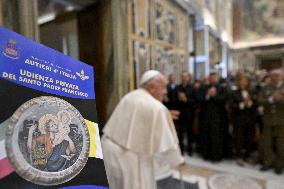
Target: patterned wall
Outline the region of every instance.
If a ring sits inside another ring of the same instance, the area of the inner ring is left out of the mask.
[[[157,69],[166,75],[175,74],[178,80],[182,70],[187,70],[188,48],[188,44],[189,18],[187,14],[175,4],[168,0],[129,0],[129,22],[131,27],[129,37],[129,52],[131,52],[129,56],[130,63],[133,67],[133,85],[134,87],[139,85],[139,79],[144,71],[151,69]]]

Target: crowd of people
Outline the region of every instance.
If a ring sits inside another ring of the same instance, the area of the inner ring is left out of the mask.
[[[174,122],[177,132],[181,152],[190,155],[194,153],[198,153],[206,160],[216,162],[226,158],[235,158],[240,166],[246,163],[261,163],[261,171],[273,169],[276,174],[281,174],[284,167],[284,92],[283,73],[281,69],[276,69],[269,72],[262,70],[258,70],[254,73],[250,73],[246,71],[238,71],[234,76],[231,74],[225,79],[220,78],[217,72],[211,72],[207,79],[202,81],[198,80],[193,81],[192,77],[188,72],[183,72],[181,76],[181,83],[177,84],[173,75],[169,75],[167,88],[168,92],[163,101],[167,108],[175,113]]]
[[[182,73],[180,84],[176,84],[174,77],[170,75],[168,81],[163,74],[155,70],[148,70],[141,76],[139,88],[126,94],[120,101],[113,112],[103,130],[102,142],[106,171],[110,188],[125,189],[147,189],[151,188],[164,189],[180,188],[180,183],[184,184],[181,171],[186,164],[183,154],[192,155],[198,153],[205,159],[214,162],[220,161],[225,158],[235,158],[241,166],[246,162],[255,162],[261,163],[261,170],[265,171],[273,168],[276,174],[281,174],[284,166],[284,86],[282,70],[278,69],[270,72],[258,71],[254,74],[240,71],[234,76],[230,76],[226,79],[220,79],[218,72],[212,72],[205,81],[193,81],[191,75],[186,72]],[[173,177],[175,170],[179,170],[181,177],[178,181]]]

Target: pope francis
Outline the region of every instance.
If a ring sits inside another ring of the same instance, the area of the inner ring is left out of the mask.
[[[175,167],[184,162],[179,149],[176,133],[170,112],[167,109],[161,102],[166,92],[166,86],[167,82],[165,77],[160,72],[153,70],[149,70],[142,75],[140,82],[140,88],[124,96],[115,109],[107,123],[103,131],[102,143],[105,163],[109,184],[111,189],[153,189],[157,188],[156,181],[159,177],[166,176],[170,173],[171,168]]]

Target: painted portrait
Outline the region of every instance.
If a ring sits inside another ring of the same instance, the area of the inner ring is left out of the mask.
[[[134,62],[135,74],[136,86],[139,86],[139,80],[144,72],[150,69],[150,48],[149,44],[146,44],[142,42],[136,41],[134,41],[133,44],[134,48],[133,52]]]
[[[167,42],[171,44],[175,44],[176,40],[176,25],[177,20],[176,16],[174,12],[168,9],[162,4],[160,2],[156,2],[155,5],[155,29],[156,39]]]
[[[131,0],[131,8],[132,26],[132,30],[134,34],[139,35],[146,38],[150,37],[150,1],[148,0]]]
[[[52,185],[62,183],[68,181],[79,173],[85,165],[88,159],[89,153],[89,133],[84,119],[76,109],[72,105],[65,101],[55,97],[44,96],[32,99],[23,104],[12,116],[10,124],[6,133],[6,149],[8,158],[16,172],[25,179],[37,184],[48,185]]]

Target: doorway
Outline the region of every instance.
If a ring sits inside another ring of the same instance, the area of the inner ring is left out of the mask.
[[[74,58],[82,61],[94,67],[95,77],[95,87],[97,111],[99,124],[102,125],[106,122],[107,114],[106,108],[109,96],[107,92],[110,85],[111,87],[111,82],[105,83],[110,78],[107,78],[106,70],[106,66],[109,60],[106,52],[107,51],[106,44],[111,44],[111,39],[112,33],[107,33],[107,31],[111,31],[110,26],[105,23],[111,24],[111,20],[106,16],[110,15],[110,1],[100,2],[96,0],[66,0],[62,1],[54,0],[38,0],[38,11],[39,13],[38,24],[40,36],[40,42],[45,45],[63,53]],[[105,39],[109,39],[106,43]]]
[[[283,66],[283,60],[280,56],[279,58],[262,58],[260,62],[260,69],[264,69],[268,71],[275,69],[282,68]]]

